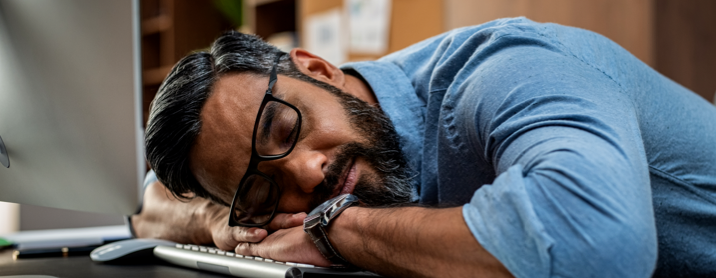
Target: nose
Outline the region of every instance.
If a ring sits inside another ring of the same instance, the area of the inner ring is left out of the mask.
[[[323,152],[315,150],[302,150],[297,148],[285,159],[283,167],[287,179],[291,181],[290,183],[296,185],[296,188],[305,193],[312,193],[315,187],[323,181],[325,177],[323,169],[327,166],[328,158]]]

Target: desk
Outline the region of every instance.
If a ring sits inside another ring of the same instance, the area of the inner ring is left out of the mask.
[[[176,266],[159,261],[155,264],[133,265],[110,265],[95,263],[88,256],[77,256],[65,257],[37,258],[14,260],[12,258],[13,249],[0,250],[0,276],[17,275],[47,275],[61,277],[105,277],[109,278],[116,277],[155,277],[159,278],[166,277],[194,277],[207,278],[228,277],[220,275]]]

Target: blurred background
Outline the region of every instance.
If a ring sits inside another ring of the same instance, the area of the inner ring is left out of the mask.
[[[716,1],[712,0],[191,0],[140,0],[142,47],[142,56],[145,122],[149,105],[165,76],[180,58],[193,51],[209,47],[212,41],[224,31],[232,29],[255,34],[286,51],[294,47],[305,48],[334,63],[375,59],[430,37],[455,28],[483,23],[497,18],[523,16],[539,22],[551,22],[588,29],[606,36],[622,46],[651,67],[714,103],[716,87]],[[123,223],[119,216],[79,212],[0,202],[0,233],[23,230],[97,226]]]

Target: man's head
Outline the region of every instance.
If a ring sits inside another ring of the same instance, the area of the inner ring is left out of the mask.
[[[279,211],[288,212],[306,211],[337,193],[353,193],[370,205],[387,205],[398,202],[408,202],[410,193],[407,164],[400,151],[397,135],[392,125],[379,108],[370,105],[356,96],[366,99],[365,93],[355,89],[341,70],[304,50],[296,49],[287,54],[253,36],[232,32],[218,38],[209,52],[197,52],[186,57],[177,64],[162,85],[153,103],[146,135],[147,158],[159,179],[177,196],[191,193],[226,205],[230,202],[241,178],[246,171],[251,153],[252,133],[257,113],[268,84],[268,75],[276,57],[281,56],[278,66],[278,80],[273,90],[275,96],[296,106],[304,118],[298,141],[293,151],[285,158],[259,163],[258,170],[272,177],[281,188],[282,195],[279,204]]]

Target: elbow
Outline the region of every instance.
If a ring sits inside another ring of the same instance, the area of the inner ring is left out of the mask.
[[[581,239],[561,248],[554,246],[553,255],[563,258],[554,262],[563,261],[558,265],[554,265],[553,276],[577,277],[651,277],[655,269],[657,261],[657,241],[656,230],[653,225],[640,225],[633,222],[629,223],[614,223],[582,235]]]
[[[604,260],[604,267],[609,267],[614,264],[615,276],[624,277],[651,277],[656,267],[657,261],[657,253],[658,247],[656,231],[655,227],[637,227],[636,229],[632,226],[627,229],[621,231],[621,234],[615,235],[613,240],[604,243],[612,246],[607,251]]]

